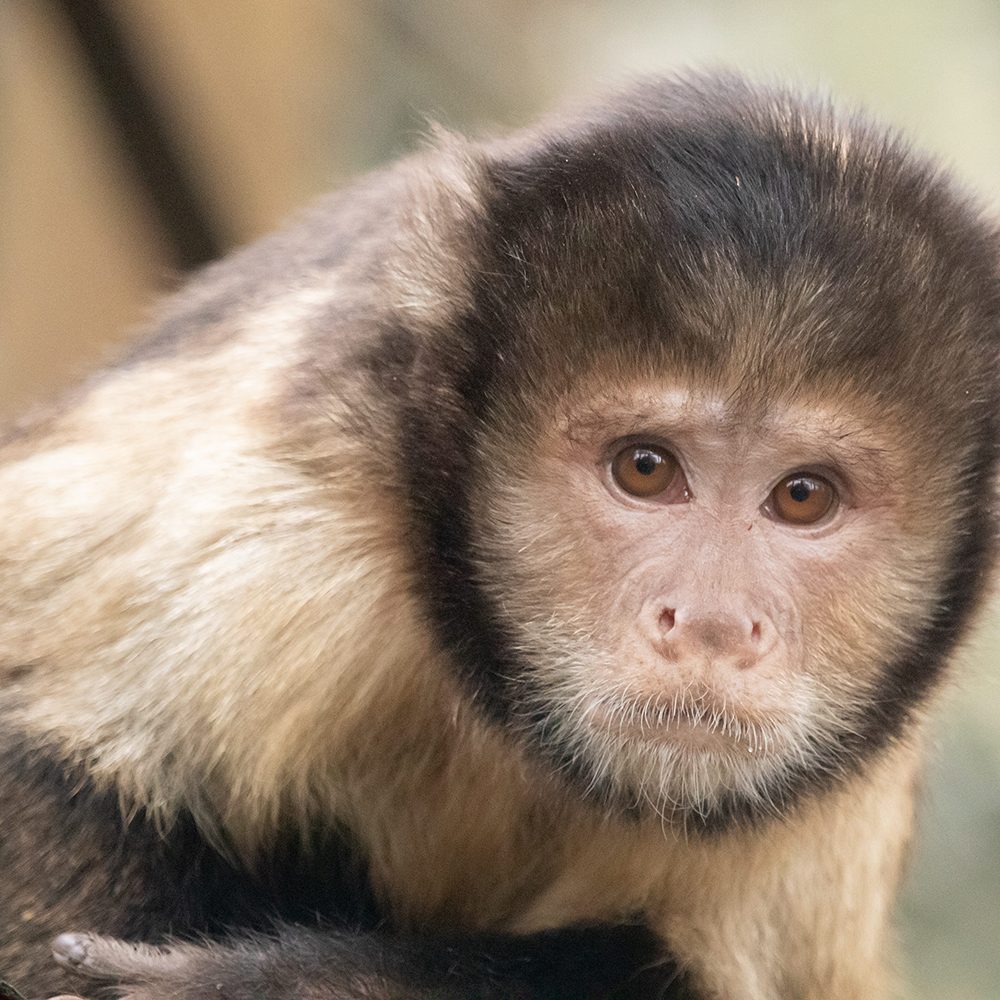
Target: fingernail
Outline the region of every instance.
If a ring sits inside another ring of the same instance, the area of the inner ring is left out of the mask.
[[[58,936],[52,943],[52,950],[55,957],[74,965],[79,965],[85,961],[87,952],[86,948],[85,937],[79,934],[71,933],[66,933]]]

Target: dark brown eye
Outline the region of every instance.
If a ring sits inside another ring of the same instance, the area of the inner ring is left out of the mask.
[[[790,524],[799,525],[813,524],[824,518],[835,506],[837,499],[836,490],[828,481],[819,476],[799,473],[788,477],[776,486],[770,496],[770,505],[775,517]]]
[[[659,447],[646,445],[630,445],[618,452],[612,463],[612,473],[617,484],[628,494],[642,498],[650,498],[664,493],[674,482],[680,469],[676,460],[668,451]]]

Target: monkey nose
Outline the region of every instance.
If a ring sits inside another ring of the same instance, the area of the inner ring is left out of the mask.
[[[685,659],[705,659],[713,661],[725,661],[740,669],[753,667],[771,646],[772,629],[764,617],[732,609],[712,609],[681,605],[677,606],[660,606],[654,630],[654,643],[660,655],[667,661],[679,661]]]

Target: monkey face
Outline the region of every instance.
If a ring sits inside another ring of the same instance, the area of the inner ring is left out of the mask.
[[[849,735],[863,730],[887,663],[898,657],[913,625],[932,616],[934,595],[922,582],[940,572],[948,548],[942,534],[918,530],[945,502],[933,477],[922,472],[903,444],[906,435],[886,420],[864,420],[865,406],[775,399],[764,409],[740,407],[732,393],[638,380],[611,393],[573,392],[516,448],[506,431],[489,447],[477,523],[493,526],[478,541],[480,570],[526,664],[514,690],[523,727],[600,795],[617,806],[712,824],[726,813],[760,815],[778,807],[795,775],[834,772],[850,764]]]

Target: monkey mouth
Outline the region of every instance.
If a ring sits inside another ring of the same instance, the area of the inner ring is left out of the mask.
[[[730,753],[761,757],[773,752],[778,741],[778,728],[774,722],[758,715],[736,710],[710,697],[685,695],[667,699],[661,696],[637,697],[606,697],[591,705],[586,713],[588,725],[626,744],[640,742],[684,751]]]

